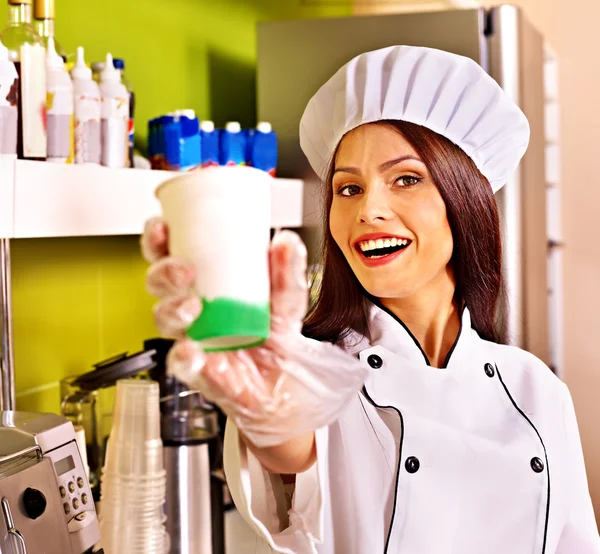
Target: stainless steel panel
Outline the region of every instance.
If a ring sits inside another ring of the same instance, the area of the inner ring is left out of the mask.
[[[305,225],[302,234],[307,244],[311,261],[316,259],[321,236],[320,225],[322,220],[321,185],[301,151],[298,138],[299,122],[308,101],[315,93],[341,66],[360,53],[398,44],[425,46],[442,49],[470,57],[485,66],[487,59],[484,35],[484,11],[479,9],[395,15],[367,16],[265,23],[258,25],[258,53],[257,94],[259,120],[271,121],[278,134],[280,143],[279,176],[305,179],[304,217]]]
[[[68,530],[52,464],[49,459],[45,458],[31,466],[0,479],[0,498],[6,498],[10,507],[10,512],[14,521],[14,527],[23,537],[28,553],[63,554],[71,552],[71,544]],[[44,513],[34,521],[24,511],[22,499],[23,493],[29,486],[42,492],[47,502]]]
[[[211,496],[211,473],[208,443],[191,446],[164,447],[164,459],[167,476],[167,496],[166,500],[167,530],[170,536],[170,554],[213,554],[212,518],[220,515],[212,513]]]
[[[548,330],[546,200],[544,169],[545,145],[544,122],[543,56],[543,38],[526,19],[521,10],[513,6],[503,5],[492,10],[489,15],[489,34],[488,43],[490,73],[521,108],[529,120],[531,128],[531,138],[529,148],[517,171],[506,185],[497,195],[503,226],[504,265],[507,290],[507,302],[504,310],[510,343],[529,350],[549,364]]]

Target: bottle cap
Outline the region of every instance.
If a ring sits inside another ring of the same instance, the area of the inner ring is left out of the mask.
[[[113,65],[115,69],[123,71],[125,68],[125,63],[123,59],[118,58],[114,58],[113,61]]]
[[[210,133],[214,132],[215,128],[214,122],[209,120],[205,120],[200,122],[200,129],[204,132]]]
[[[92,70],[86,65],[84,57],[84,47],[77,47],[76,56],[76,62],[71,71],[71,75],[72,79],[77,80],[92,80]]]
[[[256,127],[257,131],[262,132],[260,133],[268,134],[272,132],[272,125],[268,122],[259,122]]]
[[[237,133],[241,132],[241,124],[238,122],[227,122],[225,128],[226,131],[230,133]]]
[[[105,66],[105,62],[93,62],[91,65],[91,69],[93,73],[100,74],[103,70]]]
[[[34,15],[35,19],[55,19],[55,0],[35,0],[34,5]]]
[[[107,52],[105,64],[100,77],[102,83],[120,83],[121,79],[120,72],[114,67],[112,55]]]
[[[52,37],[48,37],[47,47],[46,54],[46,70],[64,70],[64,62],[62,57],[56,53],[54,38]]]
[[[189,119],[195,119],[196,117],[195,111],[192,109],[186,109],[182,110],[177,110],[174,115],[181,117],[185,117]]]

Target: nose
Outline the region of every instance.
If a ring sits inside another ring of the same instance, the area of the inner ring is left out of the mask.
[[[378,190],[378,188],[372,187],[363,194],[357,215],[360,223],[369,224],[386,221],[392,219],[392,211],[389,205],[387,196],[384,190]]]

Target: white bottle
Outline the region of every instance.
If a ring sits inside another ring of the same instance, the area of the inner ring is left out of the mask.
[[[47,161],[59,163],[72,163],[73,157],[73,86],[69,75],[65,67],[62,57],[57,54],[53,37],[49,37],[46,55],[47,94],[46,98],[47,114]]]
[[[19,83],[17,70],[13,62],[9,60],[9,56],[8,49],[0,42],[0,154],[6,154],[17,155],[18,115],[18,97]]]
[[[84,58],[84,51],[83,47],[78,47],[76,63],[71,71],[74,90],[74,135],[75,163],[80,164],[85,163],[100,164],[102,160],[101,156],[102,148],[101,134],[102,100],[99,85],[92,79],[92,70],[87,67]]]
[[[128,157],[128,133],[129,101],[127,89],[121,82],[120,73],[113,65],[112,56],[109,52],[106,57],[105,66],[101,74],[100,89],[102,97],[102,165],[113,168],[122,168],[127,167]]]

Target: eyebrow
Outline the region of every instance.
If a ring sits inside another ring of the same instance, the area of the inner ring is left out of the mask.
[[[398,158],[393,159],[383,163],[379,167],[379,171],[382,172],[406,160],[410,159],[418,161],[423,163],[419,157],[412,155],[405,155]],[[340,167],[335,169],[334,174],[338,172],[343,172],[358,175],[361,173],[359,169],[354,167]]]

